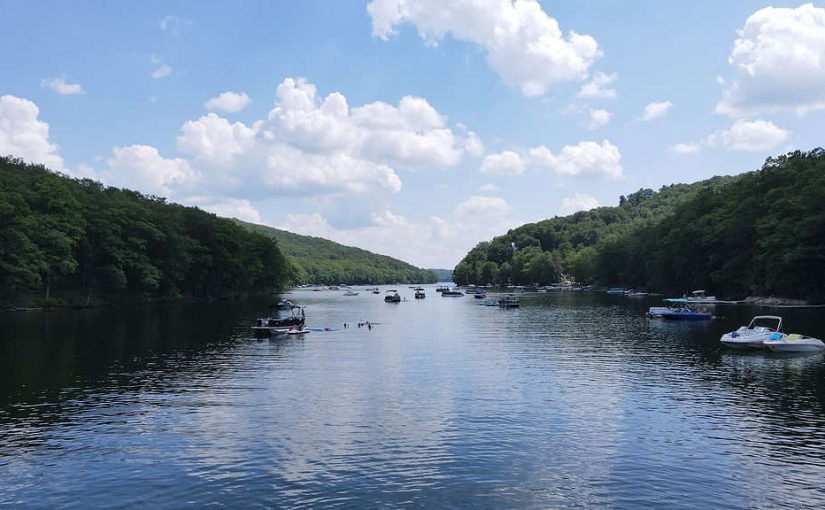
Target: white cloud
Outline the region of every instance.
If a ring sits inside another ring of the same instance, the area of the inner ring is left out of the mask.
[[[670,101],[663,101],[661,102],[652,102],[647,105],[643,114],[642,121],[650,121],[664,117],[673,105]]]
[[[197,159],[210,161],[220,164],[224,164],[230,161],[234,156],[246,153],[255,143],[256,131],[240,122],[231,123],[226,119],[213,113],[209,113],[197,120],[185,122],[177,139],[177,146],[182,151],[194,155]]]
[[[179,158],[167,159],[161,156],[155,147],[143,145],[132,145],[124,147],[116,147],[112,149],[113,156],[107,160],[108,170],[100,174],[107,184],[141,190],[145,192],[165,196],[173,195],[176,189],[194,184],[199,177],[198,173],[193,169],[187,161]]]
[[[614,179],[619,179],[623,177],[623,170],[620,163],[621,155],[618,147],[605,140],[601,144],[591,141],[583,141],[574,146],[568,145],[563,147],[558,155],[553,154],[546,146],[539,146],[529,150],[527,158],[529,166],[535,166],[549,168],[558,176],[567,177],[588,177]]]
[[[244,199],[213,197],[201,197],[193,196],[186,199],[187,203],[196,205],[202,209],[223,217],[234,218],[253,223],[260,224],[263,222],[261,215],[252,205],[249,200]]]
[[[583,85],[577,95],[578,97],[585,98],[595,98],[614,99],[616,96],[616,90],[608,87],[608,86],[618,79],[618,73],[613,73],[608,75],[602,72],[597,72],[590,81]]]
[[[478,191],[482,193],[488,193],[493,194],[498,193],[500,192],[500,188],[494,184],[490,183],[489,183],[481,185],[478,189]]]
[[[744,26],[739,32],[728,62],[735,68],[735,76],[716,107],[716,112],[736,118],[779,110],[793,110],[801,114],[811,110],[825,108],[825,21],[825,10],[808,3],[796,8],[780,8],[768,7],[758,10],[747,19]]]
[[[57,146],[49,141],[49,124],[38,119],[39,110],[36,104],[29,100],[10,95],[2,95],[0,99],[0,155],[10,155],[21,158],[29,162],[41,164],[53,170],[63,170],[63,159],[57,153]]]
[[[160,79],[170,74],[173,69],[170,65],[163,63],[149,75],[155,79]]]
[[[249,97],[245,92],[237,93],[230,91],[222,93],[215,97],[211,98],[204,103],[204,107],[211,112],[216,110],[231,113],[235,113],[246,107],[251,101]]]
[[[177,16],[171,15],[167,15],[158,22],[158,26],[165,32],[169,33],[173,35],[178,35],[182,22],[181,18]]]
[[[609,123],[612,116],[611,113],[603,109],[591,109],[589,113],[589,121],[588,125],[589,129],[596,129],[605,125]]]
[[[473,196],[459,203],[446,218],[434,216],[420,223],[414,222],[387,209],[372,214],[368,225],[356,228],[334,228],[326,216],[320,213],[287,215],[279,228],[301,234],[322,237],[347,245],[354,245],[379,253],[390,255],[410,262],[420,267],[452,268],[480,239],[488,239],[515,226],[516,222],[509,217],[512,208],[503,199],[495,197]]]
[[[672,151],[677,154],[691,154],[696,153],[701,151],[701,145],[697,143],[677,143],[672,147]]]
[[[76,95],[83,94],[84,91],[81,85],[77,83],[67,83],[64,77],[53,77],[41,80],[41,87],[49,88],[61,95]]]
[[[746,151],[761,151],[770,149],[783,142],[788,138],[790,132],[780,128],[768,121],[761,120],[749,121],[741,119],[736,121],[730,129],[716,132],[709,136],[706,141],[710,145],[717,145],[721,144],[733,150]]]
[[[525,166],[520,157],[517,153],[510,151],[504,151],[499,154],[492,154],[485,157],[481,166],[481,173],[488,175],[499,175],[508,176],[520,175],[524,173]]]
[[[570,197],[565,197],[561,199],[561,206],[558,212],[562,215],[567,215],[575,213],[575,212],[589,210],[601,206],[598,200],[594,197],[588,194],[581,193],[577,193]]]
[[[421,37],[430,44],[435,44],[449,33],[456,39],[477,44],[485,49],[488,63],[508,84],[519,87],[526,96],[544,95],[548,87],[556,83],[584,80],[593,61],[602,55],[594,38],[571,31],[565,36],[560,29],[557,21],[546,14],[536,0],[456,0],[446,3],[439,0],[374,0],[366,7],[372,20],[372,35],[385,40],[396,33],[396,27],[405,23],[415,25]]]

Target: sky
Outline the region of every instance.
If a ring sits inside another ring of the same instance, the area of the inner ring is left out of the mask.
[[[14,155],[64,173],[132,189],[227,216],[328,239],[396,257],[421,267],[453,268],[473,246],[522,224],[619,202],[620,194],[758,169],[768,156],[822,146],[825,129],[825,4],[765,2],[579,0],[575,2],[521,0],[219,1],[0,1],[4,34],[0,42],[0,154]]]

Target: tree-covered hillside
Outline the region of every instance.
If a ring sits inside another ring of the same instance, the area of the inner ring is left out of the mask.
[[[563,274],[579,282],[642,287],[678,292],[701,287],[726,296],[768,295],[819,300],[825,299],[825,152],[817,149],[807,153],[799,152],[768,159],[762,169],[732,177],[719,177],[689,185],[665,186],[658,192],[643,190],[621,199],[618,207],[604,207],[522,226],[488,242],[480,243],[455,268],[456,283],[548,283],[558,281]]]
[[[195,208],[166,203],[165,199],[127,190],[106,187],[96,181],[71,179],[13,158],[0,158],[0,303],[32,303],[35,295],[38,302],[85,304],[118,301],[172,299],[181,297],[218,298],[234,294],[273,290],[285,286],[289,278],[287,261],[271,238],[246,231],[229,221]]]
[[[434,283],[437,279],[436,275],[430,271],[416,267],[392,257],[377,254],[358,248],[346,246],[321,238],[300,235],[266,226],[233,220],[253,232],[269,236],[276,240],[293,267],[296,282],[301,283],[332,284],[380,284],[403,283]]]

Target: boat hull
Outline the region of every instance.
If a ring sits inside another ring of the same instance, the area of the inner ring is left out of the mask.
[[[763,344],[773,352],[816,352],[825,350],[825,343],[817,339],[809,338],[810,339],[794,340],[768,340]]]

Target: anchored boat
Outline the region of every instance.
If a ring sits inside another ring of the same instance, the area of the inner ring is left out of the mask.
[[[765,347],[764,342],[778,335],[777,339],[786,336],[782,331],[782,318],[778,316],[769,316],[755,316],[747,326],[743,326],[736,330],[725,334],[720,338],[720,342],[727,347],[736,348],[747,348],[760,349]]]
[[[277,311],[283,311],[287,309],[283,307],[283,302],[276,305],[271,305],[270,310],[275,309],[277,314],[264,318],[258,318],[252,328],[253,332],[256,336],[270,336],[274,333],[285,333],[291,328],[303,328],[305,321],[305,312],[303,307],[290,302],[289,309],[289,314],[283,316]]]
[[[804,335],[798,334],[790,334],[786,335],[777,335],[763,342],[764,346],[768,347],[771,351],[780,352],[811,352],[820,351],[825,349],[825,343],[818,339]]]

